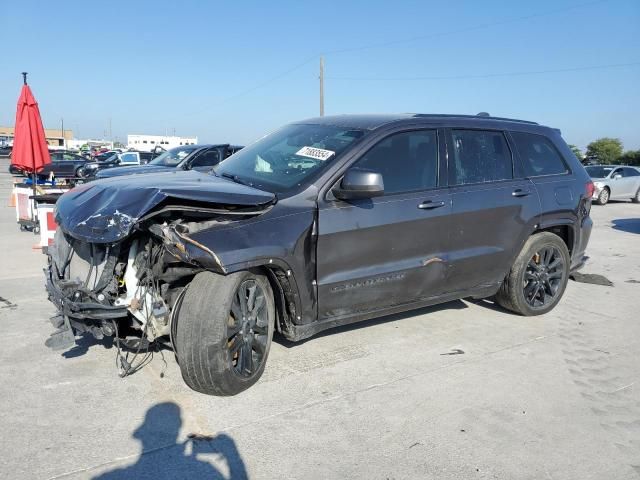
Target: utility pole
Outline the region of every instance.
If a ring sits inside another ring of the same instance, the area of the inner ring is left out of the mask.
[[[324,59],[322,55],[320,58],[320,70],[319,77],[320,97],[320,117],[324,116]]]
[[[61,120],[61,132],[63,147],[67,148],[66,147],[66,143],[64,133],[64,121],[62,117]]]
[[[109,140],[113,141],[112,140],[112,120],[110,116],[109,118]]]

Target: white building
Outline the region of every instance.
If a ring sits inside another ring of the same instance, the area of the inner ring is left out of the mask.
[[[114,146],[112,142],[105,139],[71,139],[66,141],[66,148],[74,150],[80,149],[83,145],[87,145],[90,147],[105,147],[112,150]]]
[[[129,149],[133,149],[141,151],[151,151],[158,147],[168,150],[172,148],[184,145],[192,145],[198,143],[198,137],[192,137],[165,136],[157,135],[127,135],[127,146]]]

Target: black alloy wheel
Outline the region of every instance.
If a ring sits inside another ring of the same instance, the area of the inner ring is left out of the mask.
[[[564,261],[559,249],[553,246],[547,246],[534,254],[530,259],[525,270],[523,291],[526,302],[533,308],[540,308],[552,302],[557,295],[560,287],[563,284],[565,272]]]
[[[248,279],[240,284],[233,298],[227,328],[227,347],[229,351],[229,359],[234,372],[241,377],[251,377],[263,364],[267,347],[269,324],[265,293],[261,286],[253,279]]]

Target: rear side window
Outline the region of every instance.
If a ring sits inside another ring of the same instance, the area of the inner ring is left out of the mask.
[[[437,134],[435,130],[422,130],[399,133],[392,135],[378,143],[363,156],[355,165],[359,168],[375,171],[382,174],[385,194],[392,194],[416,191],[437,187],[438,155],[438,149]]]
[[[523,162],[524,166],[525,175],[529,177],[567,173],[568,169],[564,161],[549,139],[541,135],[517,132],[511,132],[511,135],[515,142],[519,154]]]
[[[624,168],[623,171],[623,176],[626,177],[633,177],[640,176],[640,171],[637,170],[633,168]]]
[[[456,185],[489,182],[513,178],[513,165],[510,151],[503,133],[501,132],[474,130],[452,130],[453,150],[452,184]]]

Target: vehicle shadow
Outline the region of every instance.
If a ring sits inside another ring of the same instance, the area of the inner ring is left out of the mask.
[[[80,337],[76,338],[76,344],[70,349],[61,354],[62,356],[67,359],[79,357],[87,353],[92,346],[99,345],[105,348],[110,349],[113,345],[113,341],[112,337],[105,337],[100,340],[96,339],[91,333],[83,333]]]
[[[214,436],[190,435],[188,440],[181,443],[177,441],[182,423],[180,406],[170,401],[153,405],[147,412],[143,423],[134,431],[132,436],[141,443],[142,451],[136,462],[128,466],[107,471],[92,478],[102,480],[195,478],[199,479],[225,479],[240,480],[248,478],[244,463],[232,438],[224,433]],[[198,457],[198,455],[216,455],[215,465],[226,464],[226,469],[221,469]]]
[[[612,229],[623,231],[629,233],[640,234],[640,218],[626,218],[624,219],[615,219],[612,221],[613,225]]]
[[[404,319],[420,315],[424,315],[435,312],[445,310],[462,310],[470,307],[462,300],[455,300],[446,303],[430,306],[395,314],[349,324],[329,329],[321,332],[307,339],[295,342],[288,340],[280,334],[276,333],[272,340],[287,348],[293,348],[315,339],[342,333],[354,330]]]

